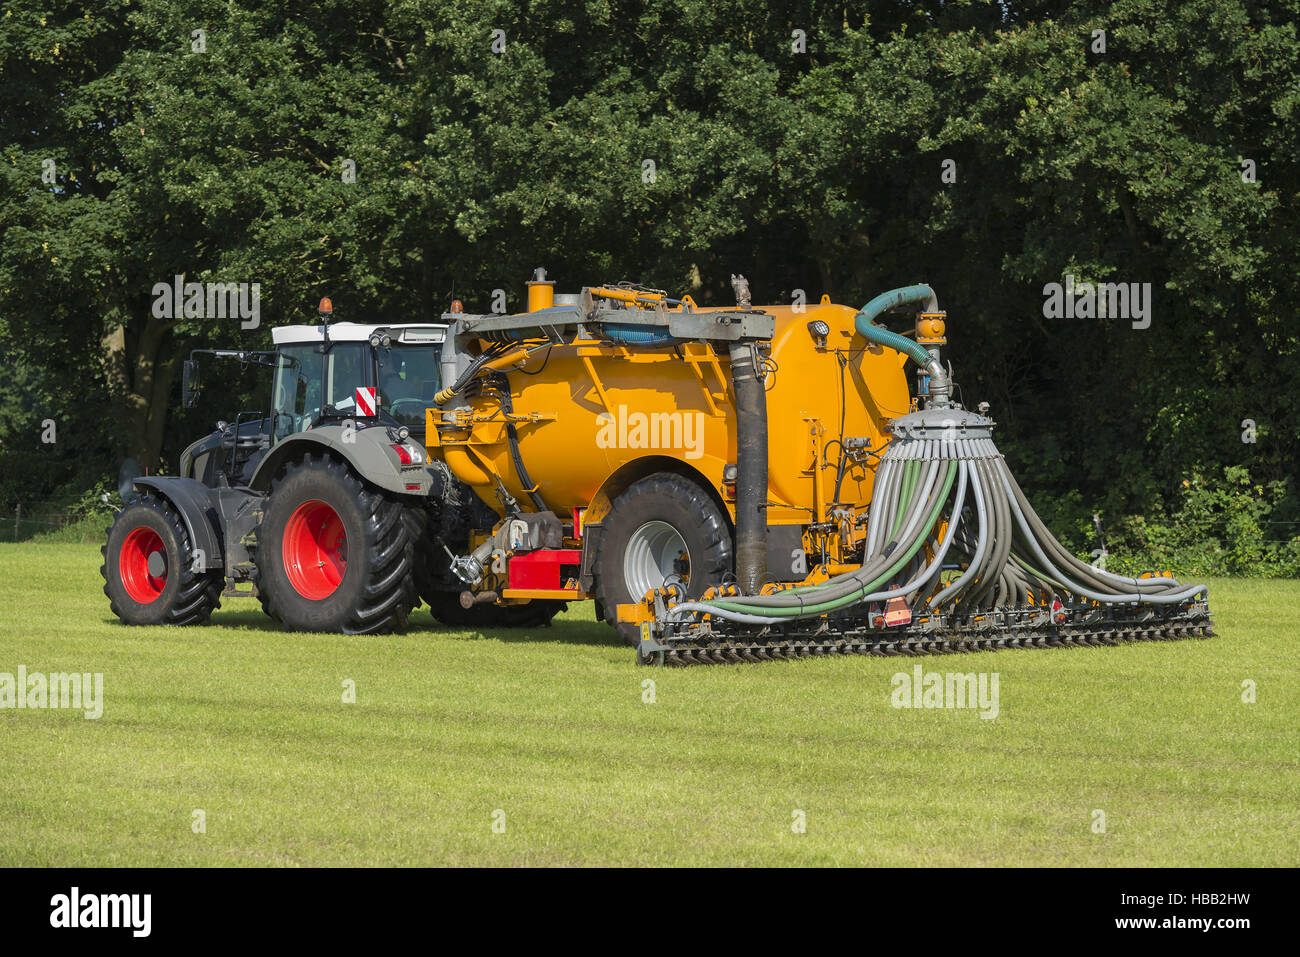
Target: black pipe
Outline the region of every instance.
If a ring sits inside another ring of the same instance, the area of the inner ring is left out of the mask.
[[[744,594],[757,594],[767,577],[767,530],[768,452],[766,390],[756,346],[752,343],[735,343],[730,348],[730,368],[736,412],[737,466],[736,491],[736,578]]]
[[[501,393],[501,405],[506,417],[506,429],[508,445],[517,476],[523,488],[533,503],[535,509],[539,512],[549,511],[546,504],[533,482],[526,468],[520,452],[517,431],[513,418],[513,408],[511,390],[508,377],[505,373],[498,370],[491,377],[497,383]]]

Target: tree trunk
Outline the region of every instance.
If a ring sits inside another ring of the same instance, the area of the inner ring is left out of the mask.
[[[134,458],[152,474],[165,466],[161,456],[165,428],[170,408],[170,391],[181,356],[179,346],[170,338],[171,321],[148,318],[129,330],[125,325],[116,327],[104,339],[104,353],[110,387],[120,411],[117,444],[119,459]]]
[[[834,289],[834,275],[829,255],[822,252],[817,255],[816,260],[821,288],[817,294],[817,301],[820,301],[821,295],[830,295],[835,301],[835,293],[839,291]]]

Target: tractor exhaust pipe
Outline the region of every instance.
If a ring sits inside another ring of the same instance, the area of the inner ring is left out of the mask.
[[[730,366],[736,413],[737,467],[736,492],[736,578],[744,594],[757,594],[767,576],[767,528],[768,450],[766,392],[757,345],[751,342],[733,344],[730,348]]]

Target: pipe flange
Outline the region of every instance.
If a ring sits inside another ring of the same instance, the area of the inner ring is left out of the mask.
[[[889,424],[888,429],[896,439],[927,440],[938,440],[991,439],[995,421],[989,417],[954,405],[947,408],[931,408],[909,413],[894,419]]]

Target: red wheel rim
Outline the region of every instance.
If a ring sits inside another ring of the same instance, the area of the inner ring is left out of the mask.
[[[346,573],[347,561],[347,538],[343,523],[333,508],[324,502],[313,500],[302,504],[291,514],[285,529],[282,548],[284,565],[289,582],[301,596],[310,600],[322,600],[334,593]]]
[[[132,600],[140,604],[148,604],[158,599],[165,589],[167,582],[167,557],[165,545],[158,533],[148,526],[141,526],[132,530],[124,540],[119,553],[119,571],[124,588]],[[150,557],[157,554],[162,558],[162,575],[153,575],[149,567]]]

